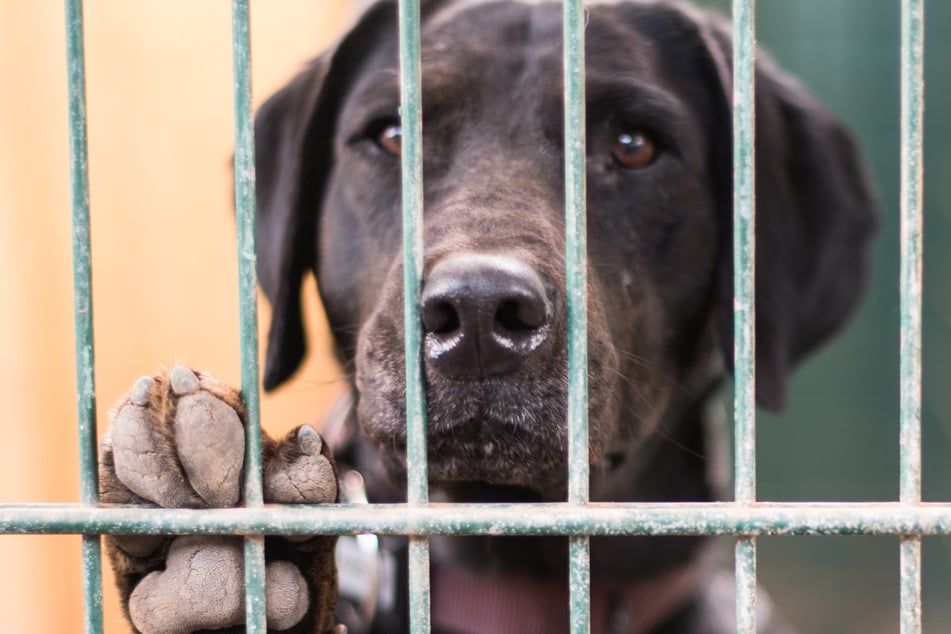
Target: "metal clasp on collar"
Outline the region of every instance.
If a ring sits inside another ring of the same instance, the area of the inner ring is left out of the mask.
[[[381,548],[379,538],[371,533],[352,536],[342,536],[338,539],[335,552],[338,574],[338,615],[348,626],[351,634],[367,631],[377,613],[392,611],[396,600],[396,562],[393,554]],[[368,504],[364,478],[359,472],[351,470],[341,474],[339,481],[341,502],[349,504]]]

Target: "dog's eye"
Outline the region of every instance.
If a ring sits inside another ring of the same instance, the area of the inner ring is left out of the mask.
[[[652,164],[656,158],[657,150],[656,145],[649,135],[639,130],[624,131],[616,137],[612,151],[613,158],[623,167],[634,169],[642,169]]]
[[[374,140],[378,147],[387,153],[396,156],[401,155],[401,141],[402,133],[400,123],[391,123],[380,128],[376,135]]]

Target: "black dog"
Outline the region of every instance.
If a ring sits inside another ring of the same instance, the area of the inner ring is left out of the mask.
[[[561,12],[556,4],[447,1],[425,3],[422,27],[425,254],[422,312],[431,481],[440,496],[453,501],[558,501],[566,499],[566,361]],[[719,499],[716,436],[705,416],[708,400],[732,365],[732,157],[729,31],[715,18],[675,2],[635,1],[589,6],[587,28],[587,170],[591,498],[603,501],[705,501]],[[335,48],[320,57],[260,110],[256,133],[261,284],[273,308],[264,384],[270,390],[290,378],[306,352],[300,298],[304,278],[313,271],[343,367],[354,370],[355,413],[327,434],[339,461],[364,473],[371,501],[398,500],[405,475],[403,300],[400,225],[400,128],[395,5],[385,1],[370,8]],[[757,68],[757,398],[764,407],[781,409],[790,368],[843,325],[863,288],[866,250],[874,225],[874,203],[853,144],[839,123],[767,62]],[[103,452],[105,501],[151,502],[166,506],[217,506],[239,501],[241,406],[237,394],[203,376],[181,369],[139,382],[123,403]],[[433,622],[437,632],[566,632],[566,543],[562,538],[471,537],[433,540]],[[732,609],[703,559],[704,539],[672,538],[594,538],[591,548],[593,632],[733,632]],[[121,538],[109,543],[131,619],[141,631],[241,630],[241,607],[221,600],[240,595],[239,546],[226,540]],[[269,620],[274,630],[328,632],[336,589],[329,537],[302,540],[269,539]],[[265,493],[271,502],[336,500],[332,457],[313,431],[302,427],[280,443],[265,441]],[[400,608],[377,614],[373,631],[400,632],[407,628]],[[234,584],[206,595],[196,570]],[[765,612],[761,631],[784,631]],[[191,410],[212,412],[198,423]]]

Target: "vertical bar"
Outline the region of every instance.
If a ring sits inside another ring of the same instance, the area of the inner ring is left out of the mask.
[[[733,88],[734,164],[734,291],[735,321],[734,326],[735,346],[735,501],[739,504],[751,504],[756,500],[755,396],[755,125],[755,0],[733,0],[734,37],[733,44],[734,84]],[[736,568],[737,632],[752,634],[756,631],[756,543],[753,537],[740,537],[737,541],[735,552]]]
[[[423,266],[423,241],[422,236],[423,200],[422,125],[419,0],[399,0],[400,77],[401,81],[402,175],[404,310],[407,438],[407,500],[410,505],[425,505],[428,501],[428,479],[425,399],[421,359],[421,344],[420,289]],[[424,536],[409,538],[410,628],[414,634],[430,632],[429,540]]]
[[[259,387],[256,287],[255,181],[250,59],[249,13],[247,0],[233,0],[232,9],[235,128],[235,149],[234,160],[239,289],[241,388],[247,412],[244,496],[246,506],[259,506],[263,504],[260,425],[259,420]],[[264,537],[260,536],[245,537],[245,591],[246,631],[250,634],[265,634],[266,629]]]
[[[565,0],[563,14],[564,61],[563,65],[564,83],[566,268],[566,282],[568,301],[568,368],[569,386],[567,419],[569,439],[569,483],[568,500],[570,504],[585,505],[589,500],[587,323],[586,200],[585,66],[584,45],[585,10],[581,0]],[[570,633],[587,634],[590,630],[590,541],[588,536],[569,537],[570,574],[569,579],[570,603]]]
[[[924,0],[903,0],[901,11],[901,253],[900,293],[901,297],[900,376],[900,499],[903,504],[916,505],[921,502],[921,343],[922,279],[923,103],[923,42]],[[900,550],[900,597],[902,634],[918,634],[921,630],[921,536],[902,536]]]
[[[918,634],[922,631],[921,602],[921,536],[902,536],[900,544],[900,634]]]
[[[96,406],[94,364],[91,255],[85,79],[83,9],[82,0],[66,0],[66,11],[70,152],[74,295],[75,342],[80,470],[80,497],[83,504],[95,506],[98,502],[98,483],[96,447]],[[82,535],[82,550],[84,599],[84,631],[89,634],[102,632],[101,552],[99,535]]]

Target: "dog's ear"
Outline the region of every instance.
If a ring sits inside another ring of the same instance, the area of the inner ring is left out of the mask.
[[[301,288],[305,275],[317,265],[316,236],[326,180],[333,161],[333,140],[339,108],[362,63],[376,47],[382,28],[396,23],[394,3],[380,3],[369,8],[336,46],[310,63],[308,67],[260,108],[255,123],[258,259],[257,270],[261,287],[272,308],[263,382],[266,391],[276,388],[296,371],[305,355],[306,341],[301,302]]]
[[[760,53],[756,69],[756,282],[756,393],[759,404],[776,411],[785,405],[787,377],[795,363],[818,347],[841,327],[855,308],[865,284],[868,246],[876,224],[876,201],[853,140],[842,124]],[[731,47],[730,37],[721,24],[708,17],[697,26],[705,51],[708,76],[720,94],[720,107],[711,129],[720,131],[719,138],[711,138],[711,158],[719,191],[721,260],[720,265],[720,333],[726,359],[732,367],[734,337],[732,196]]]

